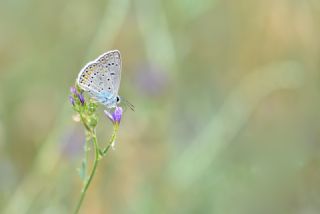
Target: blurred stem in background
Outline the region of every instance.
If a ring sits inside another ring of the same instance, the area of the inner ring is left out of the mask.
[[[130,0],[110,0],[106,2],[106,7],[100,23],[93,37],[87,52],[87,59],[97,55],[97,52],[104,52],[111,47],[114,41],[124,22],[129,10],[130,4]],[[113,8],[117,8],[116,10]]]
[[[153,1],[143,0],[138,0],[134,2],[137,18],[139,28],[144,39],[145,47],[148,59],[148,61],[162,67],[162,69],[174,78],[175,74],[174,71],[179,71],[178,66],[178,60],[176,54],[176,50],[174,46],[174,41],[168,23],[167,17],[165,12],[163,9],[163,2],[158,0]]]
[[[207,172],[212,163],[216,157],[232,140],[241,129],[257,106],[261,100],[275,91],[283,89],[295,89],[300,87],[305,81],[304,68],[300,63],[293,61],[286,61],[278,63],[270,64],[254,71],[243,79],[239,84],[226,99],[220,109],[206,126],[204,130],[198,134],[188,148],[180,155],[176,155],[175,161],[170,165],[168,174],[176,186],[184,190],[194,183]]]

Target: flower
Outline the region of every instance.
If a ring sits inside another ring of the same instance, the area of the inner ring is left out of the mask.
[[[72,105],[74,106],[75,104],[74,98],[71,96],[69,96],[69,100]]]
[[[138,90],[140,90],[140,93],[145,95],[147,96],[154,97],[163,95],[166,91],[170,82],[169,76],[167,71],[163,69],[160,65],[154,64],[150,64],[146,63],[139,66],[136,77],[134,82],[136,85]]]
[[[75,87],[73,86],[71,87],[70,88],[70,92],[75,95],[77,96],[77,91]]]
[[[123,111],[121,107],[116,107],[113,113],[112,114],[106,110],[104,110],[104,112],[109,119],[110,119],[113,124],[119,124],[121,120]]]
[[[85,101],[83,94],[81,92],[80,94],[78,93],[77,95],[82,105],[84,105]]]
[[[116,107],[114,113],[113,112],[113,117],[115,121],[115,122],[120,123],[122,116],[123,111],[121,107]]]
[[[75,103],[75,102],[74,98],[78,98],[82,106],[83,104],[84,106],[85,100],[83,95],[80,91],[80,94],[74,86],[72,86],[71,88],[70,86],[70,91],[73,96],[73,97],[70,98],[69,96],[69,99],[72,105],[76,104]],[[71,98],[73,98],[73,102],[72,103]]]

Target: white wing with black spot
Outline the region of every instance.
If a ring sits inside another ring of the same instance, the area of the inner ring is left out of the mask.
[[[117,96],[120,84],[121,76],[121,58],[119,50],[114,50],[105,53],[100,56],[94,61],[87,64],[80,72],[77,81],[78,85],[84,90],[87,91],[94,97],[105,94],[109,94],[113,96]]]
[[[122,64],[120,52],[118,50],[115,50],[104,53],[101,56],[97,58],[96,62],[104,68],[106,72],[106,85],[107,89],[111,88],[113,94],[118,95],[119,88],[121,79],[121,70]]]

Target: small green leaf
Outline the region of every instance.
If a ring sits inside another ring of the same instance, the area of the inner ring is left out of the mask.
[[[90,113],[94,113],[96,111],[97,105],[98,104],[93,103],[89,103],[88,106],[88,110]]]
[[[79,173],[81,180],[85,181],[86,177],[87,163],[87,162],[84,158],[81,165],[81,167],[79,169]]]
[[[95,115],[91,115],[88,120],[88,125],[93,128],[95,128],[97,124],[98,120],[97,122],[97,117]]]

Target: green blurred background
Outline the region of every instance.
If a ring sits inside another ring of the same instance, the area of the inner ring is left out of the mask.
[[[316,0],[244,0],[240,1],[206,0],[199,1],[185,0],[108,0],[54,0],[0,0],[0,214],[37,214],[72,213],[80,194],[81,182],[77,172],[83,156],[84,135],[82,125],[71,120],[74,114],[68,101],[69,90],[82,66],[102,53],[117,48],[122,52],[123,66],[120,93],[136,106],[136,112],[126,111],[122,121],[116,150],[103,159],[82,207],[81,213],[185,213],[260,214],[279,213],[320,214],[320,101],[319,97],[320,43],[320,2]],[[101,114],[98,132],[100,143],[106,142],[112,130],[110,122]]]

